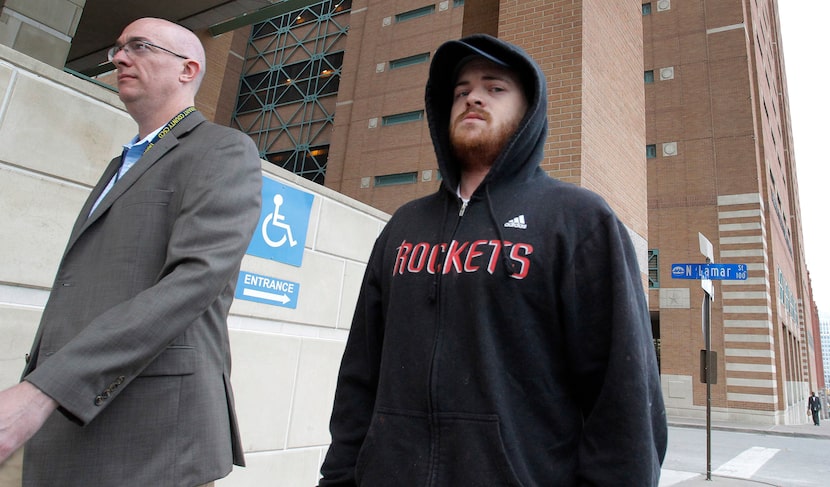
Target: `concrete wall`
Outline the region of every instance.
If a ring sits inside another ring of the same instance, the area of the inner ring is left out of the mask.
[[[243,300],[234,301],[229,322],[234,363],[232,377],[248,467],[236,470],[217,484],[223,487],[275,485],[315,486],[319,467],[329,441],[328,422],[338,368],[362,276],[372,244],[389,215],[263,162],[264,177],[313,196],[301,267],[249,255],[243,260],[243,271],[284,279],[299,284],[296,309]],[[115,93],[73,77],[0,44],[0,282],[0,390],[17,382],[74,219],[107,162],[137,130]]]
[[[62,68],[65,62],[85,4],[85,0],[0,0],[0,45],[8,46],[51,65]]]

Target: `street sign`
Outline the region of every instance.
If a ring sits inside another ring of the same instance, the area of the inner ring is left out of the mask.
[[[671,277],[675,279],[741,280],[747,280],[747,265],[743,264],[683,263],[676,263],[671,265]]]

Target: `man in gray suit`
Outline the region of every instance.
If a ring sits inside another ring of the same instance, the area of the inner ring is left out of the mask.
[[[128,25],[109,54],[117,69],[119,96],[138,125],[138,135],[110,165],[92,191],[73,228],[20,383],[0,393],[0,463],[25,443],[23,482],[24,486],[198,486],[229,474],[233,464],[244,465],[230,382],[230,356],[227,320],[240,263],[260,214],[261,166],[256,147],[246,134],[208,122],[192,105],[204,73],[205,55],[199,39],[184,27],[159,19],[145,18]]]

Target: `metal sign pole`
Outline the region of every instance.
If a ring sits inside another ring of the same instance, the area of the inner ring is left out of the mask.
[[[704,368],[704,375],[706,382],[706,416],[707,470],[706,479],[711,481],[711,384],[712,380],[711,367],[711,303],[714,297],[714,287],[708,275],[701,282],[701,286],[704,291],[704,304],[703,308],[704,330],[705,349]],[[701,254],[705,256],[705,260],[707,265],[712,263],[714,259],[713,247],[710,241],[701,233],[699,233],[699,247]]]
[[[706,479],[711,481],[711,409],[712,403],[711,384],[717,381],[717,356],[711,349],[711,305],[715,296],[713,280],[746,280],[748,276],[748,264],[713,264],[714,256],[712,244],[702,233],[698,233],[700,253],[706,257],[705,263],[701,264],[678,263],[672,264],[671,273],[673,279],[699,279],[704,293],[701,312],[702,320],[702,331],[705,343],[705,350],[701,350],[701,378],[706,384],[706,445],[707,465]]]
[[[703,322],[704,330],[705,350],[704,371],[706,383],[706,448],[707,452],[706,471],[706,479],[711,481],[711,381],[711,364],[711,296],[704,290],[703,313]]]

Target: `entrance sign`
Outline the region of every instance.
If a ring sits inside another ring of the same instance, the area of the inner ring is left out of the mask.
[[[236,289],[235,298],[242,299],[277,306],[296,309],[300,285],[297,283],[276,278],[241,271],[238,278]]]
[[[263,177],[262,194],[262,210],[258,226],[255,231],[246,253],[255,256],[277,261],[299,267],[302,263],[310,213],[315,195],[279,183],[267,177]]]

